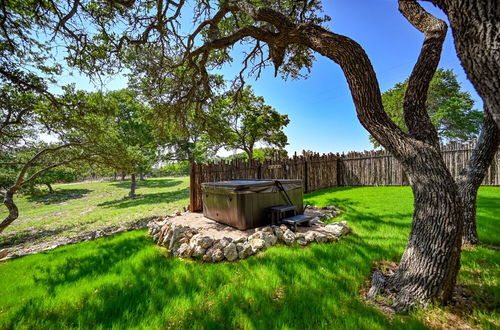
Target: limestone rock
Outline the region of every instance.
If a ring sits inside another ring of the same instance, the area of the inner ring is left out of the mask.
[[[258,238],[254,238],[250,240],[249,239],[249,244],[250,244],[254,253],[261,249],[265,247],[265,241],[262,239]]]
[[[199,246],[203,249],[206,249],[213,245],[214,239],[208,236],[202,236],[198,234],[196,235],[194,235],[191,240],[191,243],[197,246]]]
[[[297,243],[302,246],[307,246],[309,242],[304,238],[300,238],[296,240]]]
[[[287,229],[283,234],[283,242],[287,245],[291,245],[294,243],[295,239],[295,234],[289,229]]]
[[[283,235],[284,231],[280,228],[282,227],[277,226],[273,226],[273,230],[274,234],[276,237],[278,241],[282,241],[283,237]]]
[[[318,243],[325,243],[329,240],[328,239],[326,235],[321,233],[317,233],[315,236],[315,241]]]
[[[224,248],[229,245],[232,241],[232,238],[228,237],[222,237],[224,238],[219,241],[221,247]]]
[[[182,243],[177,251],[177,255],[181,258],[190,258],[193,252],[193,248],[188,244],[186,243]]]
[[[253,249],[251,245],[247,242],[242,242],[244,243],[237,243],[236,246],[238,253],[238,257],[241,259],[243,259],[253,254]]]
[[[351,230],[349,226],[346,225],[348,224],[344,221],[345,222],[338,222],[329,224],[324,227],[327,230],[334,235],[338,237],[343,236],[348,234]]]
[[[193,247],[192,257],[195,258],[199,258],[203,256],[206,252],[206,249],[198,245],[197,245]]]
[[[220,261],[224,259],[224,254],[223,250],[219,247],[219,243],[217,243],[217,248],[216,245],[215,245],[208,249],[203,257],[203,260],[209,262],[216,262]]]
[[[305,235],[305,240],[310,243],[311,242],[315,241],[316,233],[312,231],[308,231]]]
[[[277,243],[277,237],[272,234],[272,233],[270,234],[265,232],[262,238],[264,240],[266,248],[274,245]]]
[[[225,258],[229,261],[233,261],[237,259],[238,257],[238,252],[235,244],[231,242],[224,248],[224,254]]]
[[[266,227],[256,228],[255,232],[262,232],[266,233],[273,234],[273,229],[269,226],[264,226]]]
[[[325,226],[325,223],[319,219],[321,218],[317,216],[315,217],[314,218],[310,220],[310,225],[323,226]]]
[[[213,253],[212,254],[212,261],[216,262],[221,261],[224,259],[224,252],[220,249],[214,249]]]
[[[242,243],[247,241],[247,238],[245,237],[241,237],[235,240],[233,240],[233,243],[238,244],[238,243]]]

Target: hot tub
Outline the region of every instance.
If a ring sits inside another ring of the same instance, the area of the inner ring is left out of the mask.
[[[274,180],[232,180],[218,182],[202,183],[202,189],[203,211],[204,216],[211,219],[242,230],[258,227],[270,224],[270,220],[268,216],[268,209],[273,206],[289,204],[284,194],[276,185]],[[303,205],[303,196],[302,181],[293,179],[279,179],[292,202],[296,207],[298,213],[302,213]]]

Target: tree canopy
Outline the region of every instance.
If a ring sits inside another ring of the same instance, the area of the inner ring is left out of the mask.
[[[240,93],[234,93],[221,100],[217,107],[220,112],[224,125],[225,132],[222,134],[224,145],[226,149],[242,149],[247,155],[248,159],[254,159],[254,150],[257,143],[264,143],[271,147],[282,149],[287,145],[287,137],[283,129],[289,122],[288,116],[281,114],[270,106],[265,104],[264,98],[254,94],[249,85]]]

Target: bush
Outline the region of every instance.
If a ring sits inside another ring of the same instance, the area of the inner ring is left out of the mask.
[[[189,162],[187,161],[181,161],[183,162],[169,163],[167,164],[158,169],[153,172],[153,176],[157,177],[168,176],[184,176],[189,175]]]

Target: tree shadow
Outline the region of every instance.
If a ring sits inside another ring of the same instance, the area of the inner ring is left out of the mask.
[[[9,248],[21,244],[32,242],[37,240],[41,238],[48,238],[59,234],[72,228],[77,225],[67,225],[51,229],[32,229],[30,228],[12,233],[10,232],[0,234],[0,248]]]
[[[141,205],[155,204],[160,203],[169,203],[183,199],[189,198],[189,189],[187,188],[172,191],[157,193],[142,194],[137,196],[133,198],[125,198],[106,202],[98,204],[97,206],[102,207],[125,208],[133,207]]]
[[[161,248],[151,247],[152,243],[143,235],[123,239],[118,237],[101,239],[90,244],[97,244],[99,253],[71,254],[71,248],[42,253],[54,259],[64,258],[64,262],[39,264],[34,268],[33,282],[45,293],[31,298],[8,317],[13,327],[21,321],[49,328],[55,325],[74,327],[90,325],[104,328],[119,327],[161,327],[218,329],[222,325],[239,328],[425,328],[422,324],[412,318],[390,320],[380,312],[356,298],[370,272],[372,259],[381,257],[389,252],[384,246],[369,246],[358,236],[349,237],[339,243],[325,244],[314,244],[306,248],[296,247],[275,247],[248,259],[233,263],[207,264],[163,257]],[[58,301],[63,305],[60,295],[79,283],[86,285],[91,281],[107,276],[109,280],[104,280],[82,292],[75,292],[72,298],[85,303],[83,311],[79,303],[73,303],[66,306],[46,306],[44,300]],[[155,250],[144,253],[145,246]],[[113,276],[120,276],[119,280],[110,281]],[[392,253],[398,249],[391,246]],[[356,258],[346,257],[346,253]]]
[[[81,198],[94,190],[87,189],[58,189],[52,193],[48,193],[41,195],[27,195],[27,201],[35,203],[42,203],[46,205],[61,203],[71,200]]]
[[[143,181],[137,180],[137,188],[167,188],[174,187],[183,183],[183,180],[173,179],[151,179]],[[126,189],[130,189],[131,181],[129,180],[125,180],[127,181],[113,182],[110,185],[120,188]]]

